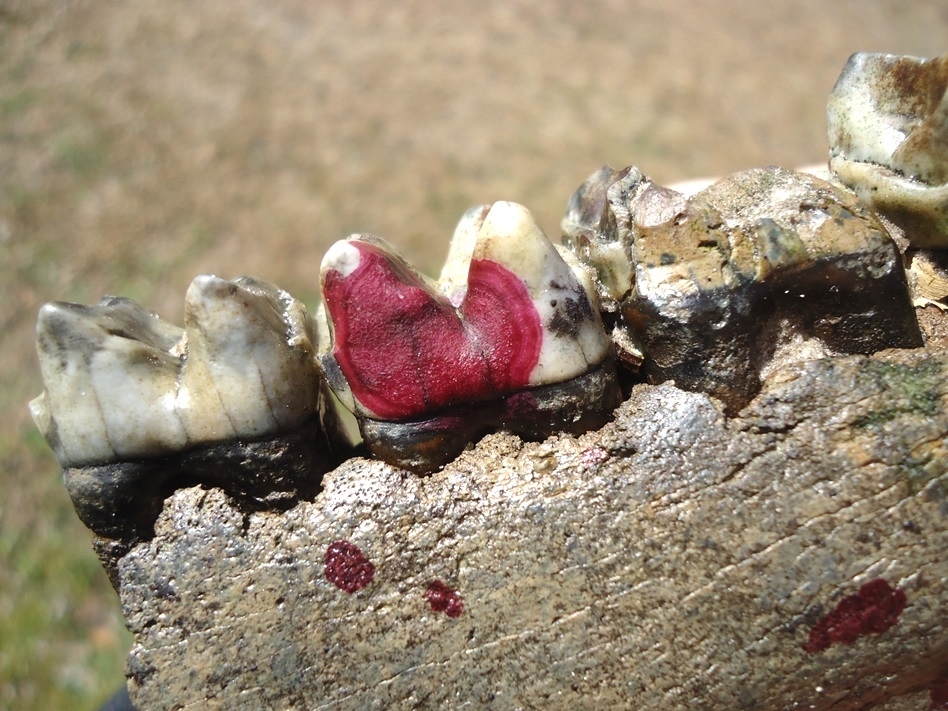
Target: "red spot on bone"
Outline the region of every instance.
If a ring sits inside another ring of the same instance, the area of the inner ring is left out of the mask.
[[[455,618],[461,616],[463,609],[463,602],[458,592],[450,588],[439,580],[434,580],[429,585],[424,596],[431,608],[435,612],[444,612],[448,617]]]
[[[934,711],[938,709],[948,709],[948,675],[934,683],[929,691],[931,704],[929,710]]]
[[[338,540],[330,544],[326,552],[324,561],[325,565],[324,570],[325,577],[338,588],[350,594],[354,593],[364,588],[373,580],[375,572],[374,565],[369,561],[358,547],[348,541]]]
[[[381,419],[406,420],[451,405],[496,397],[526,387],[539,358],[543,335],[541,320],[522,280],[503,266],[487,259],[471,261],[466,295],[458,310],[440,294],[435,293],[405,263],[393,259],[374,244],[355,241],[349,243],[361,253],[359,264],[348,276],[330,269],[324,277],[323,294],[334,327],[334,355],[356,399]]]
[[[899,588],[893,589],[884,579],[874,579],[861,587],[858,592],[843,598],[833,611],[818,621],[811,630],[808,641],[804,648],[809,653],[819,652],[836,643],[851,644],[862,635],[883,633],[895,624],[906,605],[907,599],[905,593]]]

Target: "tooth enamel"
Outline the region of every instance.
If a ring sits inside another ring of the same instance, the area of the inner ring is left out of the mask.
[[[323,262],[324,268],[329,268],[340,273],[343,277],[347,277],[351,275],[359,265],[361,256],[358,250],[346,241],[337,241],[324,256]]]
[[[175,332],[150,312],[128,300],[108,297],[92,307],[63,303],[46,304],[40,311],[37,326],[37,342],[41,372],[47,390],[29,404],[33,417],[60,461],[66,463],[112,460],[119,456],[130,433],[147,421],[147,429],[160,439],[181,446],[184,438],[180,423],[156,414],[153,406],[143,406],[143,402],[173,387],[176,369],[175,358],[168,354]],[[114,409],[104,408],[102,403],[114,403]]]
[[[452,237],[444,266],[438,281],[440,289],[456,307],[460,305],[467,291],[468,271],[480,230],[492,205],[480,205],[467,210],[459,222]]]
[[[313,414],[318,398],[317,372],[312,360],[312,336],[305,308],[290,296],[265,283],[243,277],[232,282],[207,276],[194,280],[186,297],[184,330],[163,322],[155,314],[126,299],[106,298],[93,307],[57,303],[43,306],[38,319],[38,352],[46,392],[31,403],[32,414],[63,466],[80,466],[166,454],[204,443],[236,438],[255,438],[302,422]]]

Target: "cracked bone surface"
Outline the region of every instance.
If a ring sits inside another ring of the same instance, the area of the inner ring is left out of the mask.
[[[887,347],[917,347],[921,342],[900,253],[882,223],[849,192],[813,176],[774,167],[742,171],[690,196],[656,185],[634,167],[618,172],[606,167],[591,176],[573,195],[563,221],[564,239],[582,261],[600,275],[601,291],[608,310],[615,312],[616,347],[631,343],[626,361],[642,361],[642,369],[652,383],[673,380],[683,388],[711,393],[736,412],[758,392],[762,376],[782,363],[832,353],[871,353]]]
[[[903,228],[912,244],[918,247],[948,247],[948,54],[932,59],[876,53],[856,53],[849,59],[830,96],[827,107],[827,119],[831,170],[867,204]]]
[[[217,489],[185,489],[168,499],[151,541],[140,543],[118,561],[120,598],[135,641],[128,664],[130,696],[141,709],[210,708],[634,708],[642,710],[715,709],[862,709],[900,697],[919,698],[948,674],[948,558],[948,356],[943,348],[827,358],[785,368],[767,377],[761,393],[737,417],[727,417],[714,399],[669,385],[637,385],[612,422],[598,431],[529,444],[511,435],[491,435],[431,477],[416,477],[378,461],[352,459],[327,475],[317,498],[284,512],[248,512]]]
[[[176,327],[129,299],[108,296],[94,306],[50,302],[41,309],[37,326],[37,347],[45,391],[29,405],[35,420],[65,470],[67,485],[82,519],[94,530],[107,537],[122,537],[129,532],[115,529],[116,487],[140,502],[148,490],[159,499],[143,506],[150,511],[159,506],[172,467],[164,460],[177,456],[184,471],[202,478],[198,470],[219,468],[235,475],[235,490],[244,494],[255,490],[254,475],[237,461],[262,447],[259,442],[312,428],[319,416],[325,394],[314,360],[313,328],[304,306],[285,292],[257,279],[242,277],[232,281],[201,275],[190,284],[185,301],[184,329]],[[232,447],[244,454],[209,453],[209,447]],[[325,450],[320,434],[314,434],[314,446]],[[211,472],[211,481],[222,482],[222,472]],[[220,457],[233,460],[228,468]]]
[[[620,395],[610,355],[610,340],[602,326],[591,278],[572,256],[552,245],[525,207],[507,201],[470,209],[458,224],[442,276],[436,283],[420,275],[385,243],[372,235],[357,235],[336,243],[324,257],[321,272],[327,335],[320,360],[331,388],[358,419],[365,443],[379,457],[417,471],[431,471],[454,458],[468,443],[488,431],[504,428],[529,437],[543,437],[554,431],[582,431],[602,424],[618,403]]]

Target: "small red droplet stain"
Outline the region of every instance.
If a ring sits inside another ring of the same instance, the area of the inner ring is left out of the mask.
[[[424,596],[431,608],[435,612],[444,612],[448,617],[455,618],[461,616],[463,609],[463,601],[459,593],[449,587],[439,580],[434,580],[429,584]]]
[[[584,465],[591,466],[601,464],[608,460],[610,456],[608,452],[603,448],[597,445],[584,450],[581,455],[581,460]]]
[[[330,544],[326,552],[324,561],[325,565],[324,570],[325,577],[338,588],[350,594],[354,593],[364,588],[373,580],[375,572],[374,566],[357,546],[347,541],[337,540]]]
[[[893,589],[884,579],[874,579],[861,587],[858,592],[841,600],[834,610],[817,622],[810,632],[808,641],[804,648],[809,653],[819,652],[836,643],[850,644],[864,634],[876,634],[884,632],[895,624],[906,605],[907,599],[904,591],[898,588]]]
[[[935,711],[939,709],[948,709],[948,676],[946,676],[936,682],[930,689],[930,697],[931,703],[930,710]]]

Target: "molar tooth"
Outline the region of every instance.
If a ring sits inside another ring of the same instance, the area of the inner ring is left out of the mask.
[[[459,406],[500,401],[513,393],[576,379],[604,366],[610,355],[610,340],[603,329],[590,277],[579,262],[550,243],[526,208],[506,201],[470,209],[459,222],[441,278],[433,283],[419,274],[378,238],[360,234],[331,247],[320,269],[326,320],[321,330],[332,335],[321,356],[324,373],[337,396],[357,415],[366,440],[377,437],[443,451],[448,444],[433,445],[433,438],[471,437],[485,428],[469,420],[492,421],[494,429],[507,421],[503,406],[477,405],[478,415],[434,416]],[[613,409],[617,396],[610,364],[607,375],[592,380],[599,394],[583,399],[582,411]],[[366,424],[366,419],[378,422],[417,421],[416,432]],[[425,470],[428,454],[406,454],[400,461]],[[389,443],[375,450],[398,458],[399,446]],[[550,407],[557,395],[543,392],[543,407]],[[461,434],[444,435],[445,427]],[[580,412],[573,420],[587,422]]]
[[[190,286],[186,295],[185,326],[188,333],[188,359],[183,368],[178,408],[193,441],[207,441],[238,437],[258,437],[298,423],[312,413],[317,400],[317,374],[310,364],[313,352],[312,337],[305,311],[286,294],[265,283],[245,277],[230,281],[211,276],[199,276]]]
[[[179,419],[167,416],[168,394],[173,392],[180,362],[168,352],[181,331],[159,320],[156,315],[127,299],[107,297],[92,307],[66,303],[47,303],[40,311],[37,326],[37,342],[40,365],[46,391],[30,403],[33,416],[63,466],[115,460],[158,442],[174,447],[183,447],[186,437]]]
[[[46,391],[31,403],[32,415],[64,467],[95,465],[177,452],[199,444],[235,438],[259,437],[302,422],[314,413],[318,400],[318,376],[312,360],[313,349],[311,328],[304,308],[289,295],[262,282],[243,277],[232,282],[214,277],[197,277],[187,292],[184,331],[163,321],[153,313],[127,299],[107,297],[94,307],[54,302],[41,308],[37,325],[39,358]]]

